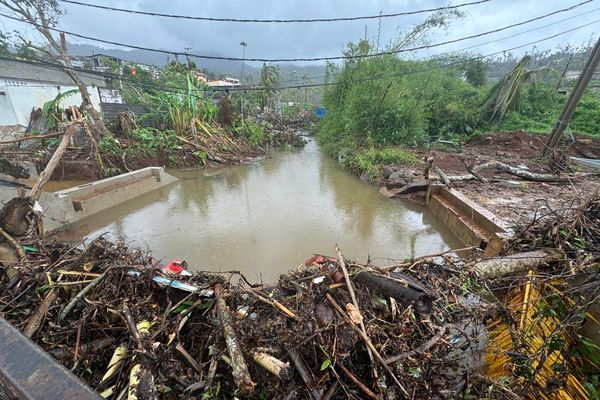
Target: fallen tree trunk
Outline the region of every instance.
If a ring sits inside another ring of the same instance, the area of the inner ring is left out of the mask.
[[[72,137],[75,132],[76,126],[75,124],[70,124],[67,128],[61,141],[45,168],[39,176],[38,180],[30,192],[30,198],[34,201],[38,200],[41,195],[41,191],[52,175],[67,147]]]
[[[564,175],[560,176],[551,174],[545,174],[533,173],[520,168],[513,167],[499,161],[490,161],[473,168],[473,172],[479,172],[485,170],[496,170],[508,173],[510,174],[527,180],[541,182],[567,182],[580,177],[582,175]]]
[[[15,139],[4,141],[0,141],[0,145],[7,145],[29,140],[43,139],[55,137],[63,135],[66,132],[55,132],[53,133],[46,134],[40,135],[36,135],[26,136]]]
[[[231,324],[232,316],[228,307],[223,297],[222,288],[220,284],[215,284],[214,290],[216,301],[216,307],[219,320],[222,327],[223,336],[224,336],[231,361],[232,374],[234,378],[236,385],[241,392],[247,395],[252,393],[255,385],[251,377],[246,363],[238,342],[235,331]]]
[[[551,261],[560,260],[563,255],[558,251],[551,249],[539,250],[507,256],[490,258],[477,262],[474,266],[475,271],[483,277],[490,278],[527,271],[527,270],[541,266]]]

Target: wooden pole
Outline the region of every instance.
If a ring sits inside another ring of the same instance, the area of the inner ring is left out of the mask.
[[[578,103],[586,89],[588,84],[592,77],[594,72],[600,61],[600,37],[599,37],[584,67],[579,76],[574,89],[571,93],[569,98],[553,130],[543,151],[543,156],[547,155],[549,151],[557,146],[578,104]]]

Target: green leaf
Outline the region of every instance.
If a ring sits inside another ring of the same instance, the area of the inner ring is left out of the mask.
[[[331,363],[331,361],[328,357],[327,359],[325,359],[321,365],[320,370],[321,371],[323,371],[330,367]]]
[[[21,248],[27,252],[31,252],[31,253],[35,252],[39,252],[40,251],[36,248],[28,246],[21,246]]]
[[[42,293],[49,289],[50,287],[50,285],[43,285],[39,287],[36,290],[37,292]]]
[[[593,384],[589,382],[585,382],[583,385],[587,392],[591,400],[600,400],[600,394]]]
[[[180,313],[184,311],[194,304],[194,301],[190,300],[187,300],[177,307],[171,312],[176,313]]]

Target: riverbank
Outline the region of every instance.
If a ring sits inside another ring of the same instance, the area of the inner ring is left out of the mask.
[[[53,181],[92,181],[152,166],[161,166],[171,168],[185,168],[211,166],[234,165],[265,157],[271,149],[302,147],[304,130],[296,124],[289,125],[276,121],[260,121],[250,118],[236,125],[222,127],[216,123],[179,131],[163,128],[141,127],[133,115],[125,113],[117,118],[110,126],[112,131],[99,138],[90,137],[89,125],[83,124],[78,127],[52,176]],[[60,136],[67,130],[68,123],[54,132],[44,135],[26,136],[0,145],[2,155],[10,164],[0,164],[0,173],[8,179],[21,178],[37,179],[37,173],[45,168],[58,144]],[[10,166],[25,162],[30,171],[26,175],[16,174]]]
[[[507,226],[518,229],[530,223],[535,217],[545,213],[579,204],[600,188],[600,170],[573,163],[568,157],[600,157],[600,138],[579,135],[577,141],[556,152],[550,158],[542,158],[541,154],[546,136],[519,131],[484,134],[465,144],[442,144],[430,150],[418,149],[404,149],[420,162],[416,165],[393,163],[377,163],[379,178],[375,180],[387,197],[400,197],[424,204],[427,183],[445,184],[444,179],[450,178],[450,186],[459,190],[475,202],[488,209]]]

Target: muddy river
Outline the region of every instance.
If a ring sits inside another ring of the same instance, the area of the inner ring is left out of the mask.
[[[257,164],[230,167],[218,170],[169,171],[181,179],[174,184],[130,201],[86,220],[64,234],[66,239],[92,238],[105,232],[107,238],[122,239],[133,245],[152,250],[154,256],[168,261],[174,258],[185,259],[193,270],[227,271],[240,270],[252,281],[275,281],[278,275],[296,267],[314,253],[333,254],[333,245],[338,243],[346,257],[365,261],[369,254],[376,263],[385,265],[396,259],[433,253],[459,244],[429,211],[419,206],[383,198],[377,190],[340,168],[335,161],[321,153],[316,143],[312,140],[301,150],[278,153]]]

